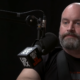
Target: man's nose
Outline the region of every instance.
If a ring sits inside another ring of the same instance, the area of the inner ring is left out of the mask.
[[[67,31],[74,31],[75,29],[74,24],[71,22],[68,26]]]

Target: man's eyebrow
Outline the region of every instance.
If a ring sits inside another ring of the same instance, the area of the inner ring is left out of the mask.
[[[80,19],[76,19],[73,21],[80,21]]]
[[[60,20],[69,20],[67,18],[63,18]],[[76,19],[73,21],[80,21],[80,19]]]

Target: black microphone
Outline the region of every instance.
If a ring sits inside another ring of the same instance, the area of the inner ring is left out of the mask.
[[[35,43],[32,47],[28,47],[26,48],[18,54],[18,56],[20,60],[25,68],[29,68],[29,67],[33,68],[39,64],[41,61],[42,63],[42,59],[41,55],[46,55],[46,54],[51,52],[57,45],[58,41],[58,39],[55,34],[51,33],[47,33],[44,35],[46,36],[36,42]]]

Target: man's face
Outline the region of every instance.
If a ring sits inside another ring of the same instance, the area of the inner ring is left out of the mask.
[[[80,7],[79,9],[73,8],[70,10],[68,9],[63,12],[61,19],[60,28],[59,37],[60,43],[62,47],[70,50],[77,49],[79,49],[80,47]]]

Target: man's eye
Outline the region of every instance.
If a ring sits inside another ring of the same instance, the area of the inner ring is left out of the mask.
[[[63,22],[64,24],[68,24],[68,22]]]
[[[80,22],[75,23],[78,25],[80,25]]]

